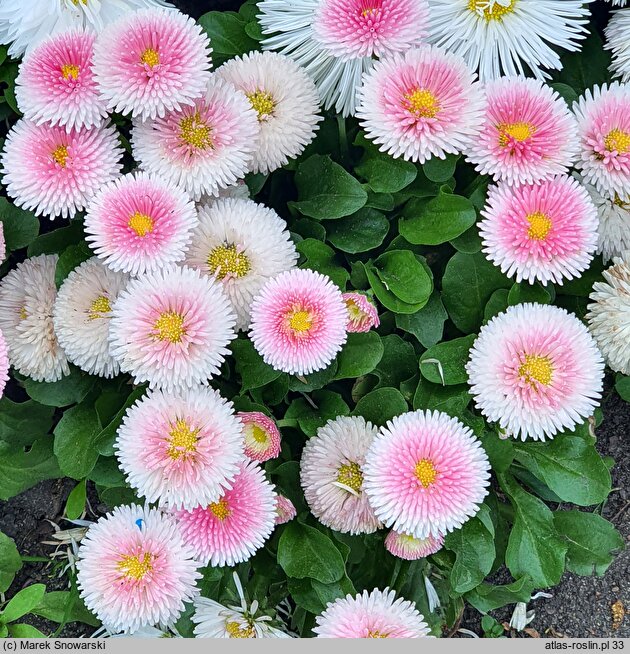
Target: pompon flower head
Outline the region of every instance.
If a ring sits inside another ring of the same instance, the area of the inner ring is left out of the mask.
[[[316,87],[304,70],[288,57],[272,52],[253,52],[227,61],[215,73],[246,95],[257,115],[260,128],[260,139],[251,164],[251,172],[270,173],[300,154],[313,139],[322,118],[319,114],[319,98]]]
[[[220,199],[199,207],[199,224],[193,234],[192,243],[186,255],[186,264],[220,280],[237,316],[237,328],[243,330],[249,327],[252,301],[267,281],[282,272],[294,268],[298,257],[296,249],[288,231],[286,222],[279,217],[275,211],[249,200],[239,199]]]
[[[402,598],[396,599],[396,592],[387,588],[383,590],[375,589],[370,593],[365,590],[360,594],[353,596],[349,594],[328,604],[326,610],[316,618],[316,625],[313,629],[318,638],[419,638],[429,635],[429,627],[424,621],[424,616],[420,614],[413,603]]]
[[[415,538],[407,534],[391,530],[385,540],[385,547],[392,555],[405,560],[417,560],[428,556],[437,552],[442,548],[444,541],[444,537],[440,535],[436,536],[429,535],[425,538]]]
[[[284,524],[290,521],[296,517],[297,513],[296,509],[290,499],[283,495],[278,494],[277,496],[275,525],[279,525]]]
[[[208,378],[216,374],[229,351],[226,346],[235,337],[234,328],[235,319],[227,298],[217,282],[187,267],[165,266],[157,271],[131,281],[113,306],[110,328],[110,351],[120,364],[121,371],[131,373],[137,383],[148,382],[150,386],[170,390],[180,387],[190,387],[207,382]]]
[[[72,218],[76,212],[84,209],[92,195],[104,184],[118,176],[122,167],[120,161],[123,153],[115,129],[109,126],[102,126],[89,129],[71,129],[68,133],[64,127],[39,126],[22,118],[15,124],[7,136],[0,162],[2,166],[3,182],[7,188],[7,193],[19,207],[34,211],[37,216]]]
[[[587,4],[590,0],[564,0],[557,2],[546,0],[534,2],[530,0],[431,0],[430,41],[462,56],[472,68],[479,71],[480,79],[485,82],[506,75],[525,74],[529,69],[538,79],[549,78],[548,74],[542,69],[562,69],[562,64],[558,49],[576,51],[581,49],[581,41],[588,33],[587,26],[589,15]]]
[[[95,252],[111,269],[126,272],[136,276],[182,260],[191,241],[193,229],[197,226],[197,212],[193,202],[185,192],[173,183],[143,172],[137,172],[122,176],[106,185],[96,193],[89,205],[85,221],[86,240]]]
[[[593,184],[601,194],[617,195],[624,201],[630,201],[630,86],[615,82],[610,85],[595,86],[592,90],[587,89],[573,106],[578,123],[581,154],[575,165],[587,183]]]
[[[6,384],[9,379],[9,370],[10,364],[7,344],[1,330],[0,333],[0,398],[3,395]],[[281,516],[280,511],[278,511],[278,515]]]
[[[4,263],[7,257],[7,251],[5,238],[4,231],[4,226],[2,222],[0,222],[0,264]]]
[[[514,438],[543,440],[565,430],[570,430],[592,414],[599,403],[602,387],[604,367],[602,357],[586,328],[578,318],[561,308],[555,306],[526,303],[510,307],[483,326],[471,350],[466,369],[476,406],[489,421],[497,422],[500,428]]]
[[[94,257],[82,263],[69,273],[59,289],[54,306],[53,319],[54,329],[60,345],[63,349],[69,361],[88,373],[105,377],[113,377],[119,373],[119,363],[110,355],[108,337],[112,306],[120,293],[126,286],[129,280],[126,274],[109,270],[98,258]]]
[[[198,593],[196,582],[202,576],[197,570],[199,564],[194,558],[192,550],[183,540],[174,518],[157,510],[131,505],[118,507],[91,526],[81,544],[79,551],[77,583],[87,608],[94,612],[108,630],[114,632],[132,632],[158,623],[165,627],[173,624],[184,610],[184,602],[192,601]]]
[[[447,153],[456,154],[465,150],[479,131],[483,116],[483,95],[475,76],[460,57],[431,46],[424,46],[376,63],[371,71],[364,76],[363,85],[359,93],[359,106],[357,114],[368,138],[374,141],[381,150],[394,156],[423,163],[433,156],[444,159]]]
[[[534,185],[522,185],[511,187],[503,183],[489,188],[485,207],[481,213],[484,218],[478,225],[485,255],[506,274],[515,278],[517,282],[521,281],[562,284],[564,280],[578,277],[588,268],[597,247],[597,211],[587,191],[574,178],[561,175]]]
[[[161,117],[168,111],[178,111],[203,96],[210,78],[211,50],[208,37],[194,19],[178,11],[169,11],[158,7],[129,13],[106,28],[99,36],[95,45],[94,71],[101,93],[111,110],[143,119]]]
[[[327,367],[341,349],[346,340],[347,309],[340,291],[327,276],[307,269],[295,269],[283,273],[268,281],[254,300],[252,306],[251,339],[256,349],[266,362],[276,369],[292,374],[305,375]]]
[[[460,527],[475,514],[487,493],[490,466],[487,455],[472,431],[457,420],[443,413],[419,410],[397,416],[380,430],[367,453],[364,467],[364,487],[375,514],[387,526],[420,539],[431,536],[437,538]]]
[[[550,87],[535,79],[518,77],[498,79],[485,85],[486,107],[480,134],[472,143],[468,152],[468,160],[475,165],[478,172],[492,176],[495,181],[504,181],[509,184],[534,183],[567,171],[578,152],[577,125],[564,100]]]
[[[105,104],[99,93],[92,69],[95,34],[82,30],[69,30],[49,38],[27,54],[22,61],[16,81],[15,92],[17,102],[25,118],[38,124],[47,123],[64,126],[69,130],[73,128],[89,127],[100,124],[107,115]]]
[[[193,548],[196,557],[206,565],[219,566],[232,566],[249,559],[258,549],[262,547],[274,529],[276,514],[276,494],[272,485],[266,480],[264,472],[255,461],[240,464],[240,469],[231,484],[231,489],[226,491],[217,501],[204,506],[200,506],[190,511],[180,511],[176,513],[185,540]]]
[[[606,42],[604,47],[612,52],[612,61],[610,67],[613,76],[620,78],[623,83],[630,83],[630,41],[627,36],[630,31],[630,9],[625,9],[614,12],[605,30],[606,38]]]
[[[380,325],[380,321],[376,307],[366,296],[361,293],[356,292],[342,293],[343,299],[346,305],[348,313],[348,321],[345,329],[350,333],[367,332],[372,328],[376,328]]]
[[[590,331],[606,361],[612,370],[626,375],[630,375],[630,266],[627,261],[621,258],[615,258],[613,265],[603,272],[605,282],[595,282],[590,297],[592,303],[588,305],[588,312],[586,316]]]
[[[176,508],[190,509],[219,500],[239,470],[238,465],[243,459],[241,426],[234,413],[232,404],[221,397],[217,391],[205,386],[173,393],[151,391],[128,410],[119,429],[115,447],[120,466],[130,485],[149,502]]]
[[[303,450],[300,466],[300,478],[306,501],[313,515],[326,526],[337,531],[353,534],[372,533],[382,526],[371,507],[365,492],[363,468],[366,454],[378,430],[370,423],[359,417],[340,416],[334,420],[330,420],[317,431],[317,435],[307,441]]]
[[[59,344],[53,328],[53,309],[57,294],[55,282],[55,273],[58,255],[41,255],[27,259],[8,272],[0,283],[0,328],[8,346],[11,365],[20,373],[37,381],[53,382],[57,381],[70,372],[66,356]]]
[[[251,459],[260,462],[264,462],[270,459],[275,458],[279,455],[281,448],[281,434],[274,420],[263,413],[255,411],[253,412],[240,412],[236,415],[240,420],[242,424],[242,430],[244,437],[244,447],[245,455]]]
[[[258,146],[260,129],[256,113],[245,95],[217,76],[213,76],[203,96],[192,106],[187,106],[178,111],[168,112],[162,117],[141,122],[136,120],[132,132],[132,154],[143,169],[163,179],[177,184],[189,193],[195,200],[199,200],[202,194],[217,195],[220,189],[237,183],[249,170],[253,155]]]

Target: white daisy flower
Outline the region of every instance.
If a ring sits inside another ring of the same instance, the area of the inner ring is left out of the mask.
[[[604,47],[612,52],[612,61],[610,67],[611,71],[615,77],[619,77],[623,83],[630,82],[630,9],[625,9],[614,12],[606,28],[605,33],[607,40]]]

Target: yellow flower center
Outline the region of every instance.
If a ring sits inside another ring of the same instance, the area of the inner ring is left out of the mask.
[[[349,487],[357,493],[360,493],[363,482],[363,475],[359,466],[355,461],[348,464],[343,464],[339,467],[338,472],[337,481],[342,484]]]
[[[468,7],[469,10],[478,15],[483,11],[483,17],[488,23],[492,20],[496,20],[500,21],[506,15],[513,12],[516,4],[517,0],[510,0],[509,4],[505,6],[496,2],[492,3],[492,0],[469,0]]]
[[[548,357],[543,357],[535,355],[526,355],[524,363],[519,368],[518,374],[523,380],[531,386],[535,388],[535,382],[546,386],[550,384],[553,376],[553,367],[551,361]]]
[[[248,257],[243,252],[239,252],[235,245],[221,245],[213,249],[208,256],[207,261],[208,266],[212,273],[216,275],[218,279],[222,279],[229,275],[231,277],[244,277],[250,270],[251,266]]]
[[[418,480],[425,489],[434,483],[437,477],[437,471],[432,461],[428,459],[422,459],[415,465],[415,474]]]
[[[530,213],[526,218],[529,224],[529,226],[527,234],[530,239],[535,240],[544,240],[547,236],[552,226],[552,221],[546,214],[539,212]]]
[[[259,90],[247,95],[253,109],[257,112],[259,121],[262,121],[272,114],[275,107],[275,102],[272,95],[267,92]]]
[[[627,153],[630,149],[630,133],[624,131],[619,129],[613,129],[605,136],[604,143],[606,150],[610,152],[615,151],[621,154]]]
[[[183,457],[196,453],[199,429],[192,430],[186,422],[180,419],[175,422],[170,431],[168,441],[169,446],[167,452],[168,456],[174,460],[178,460]]]
[[[154,225],[153,219],[148,215],[137,211],[131,215],[128,222],[128,227],[134,231],[138,237],[143,237],[152,232]]]
[[[232,512],[226,500],[222,498],[217,502],[215,502],[208,505],[208,509],[220,520],[224,520],[230,516]]]
[[[109,299],[103,295],[96,298],[91,304],[88,319],[93,320],[103,317],[103,315],[109,313],[111,310],[111,305]]]
[[[517,123],[503,124],[498,127],[499,133],[499,144],[502,148],[508,146],[511,140],[519,142],[524,142],[534,134],[536,127],[530,123],[518,122]]]
[[[374,7],[371,7],[363,9],[361,13],[362,17],[368,17],[372,18],[380,13],[380,8]]]
[[[154,335],[159,341],[168,341],[171,343],[177,343],[181,341],[186,332],[184,325],[184,317],[178,313],[170,311],[161,314],[153,325]]]
[[[212,147],[211,130],[207,124],[201,120],[199,113],[183,118],[180,122],[180,138],[186,144],[197,149],[204,150]]]
[[[75,80],[77,79],[81,68],[77,65],[69,64],[64,64],[61,68],[61,72],[64,79],[72,78]]]
[[[258,443],[263,444],[267,443],[268,439],[268,434],[266,430],[255,424],[249,423],[251,424],[247,425],[248,434],[252,439]]]
[[[67,163],[67,159],[69,155],[67,147],[63,145],[59,145],[52,151],[51,156],[55,163],[56,163],[63,168],[65,168]]]
[[[378,639],[387,638],[390,636],[386,633],[384,633],[378,630],[369,630],[366,636],[366,638],[371,638]]]
[[[412,92],[404,95],[404,107],[411,113],[417,117],[432,118],[438,114],[440,107],[436,96],[427,89],[418,88]]]
[[[238,622],[232,621],[226,623],[226,630],[228,633],[230,638],[255,638],[255,631],[253,627],[249,625],[245,626],[241,626]]]
[[[153,556],[149,553],[145,553],[142,558],[136,555],[124,555],[117,565],[118,570],[120,571],[125,578],[130,579],[140,580],[153,569]]]
[[[146,65],[152,68],[160,64],[160,59],[159,54],[154,48],[148,48],[144,50],[141,56],[141,63]]]
[[[630,211],[630,203],[626,202],[623,201],[619,196],[620,195],[615,194],[614,198],[613,203],[614,204],[627,211]]]
[[[298,310],[291,313],[289,319],[289,325],[290,329],[297,334],[301,334],[308,331],[311,327],[313,322],[310,312],[302,310]]]
[[[27,319],[28,315],[25,307],[22,307],[19,312],[19,316],[21,320]]]

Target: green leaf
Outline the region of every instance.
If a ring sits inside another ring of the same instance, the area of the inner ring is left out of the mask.
[[[21,558],[13,539],[12,539],[0,531],[0,593],[4,593],[8,589],[12,582],[16,572],[20,570],[22,566]]]
[[[317,529],[292,520],[285,528],[278,543],[277,561],[288,577],[300,579],[310,578],[326,584],[338,581],[344,576],[345,570],[344,560],[332,540]]]
[[[436,384],[449,385],[455,385],[465,383],[469,380],[465,368],[466,364],[469,358],[469,352],[477,336],[473,334],[467,336],[440,343],[430,348],[421,356],[419,364],[421,373],[427,380]]]
[[[32,400],[16,404],[5,396],[0,399],[0,441],[4,441],[14,446],[29,445],[36,439],[48,433],[52,425],[54,409],[40,404]]]
[[[471,400],[467,385],[443,386],[440,384],[434,384],[420,378],[413,400],[413,406],[414,410],[420,409],[429,410],[437,410],[445,413],[453,417],[459,417]]]
[[[349,278],[349,272],[336,262],[336,252],[323,242],[309,238],[302,241],[297,244],[297,250],[306,257],[306,262],[300,265],[301,267],[315,270],[320,273],[328,276],[343,291]]]
[[[338,366],[335,378],[338,379],[355,378],[373,371],[383,356],[384,348],[383,344],[379,335],[373,331],[362,333],[352,333],[348,334],[348,339],[342,350],[338,356]]]
[[[482,241],[477,226],[475,224],[461,235],[450,241],[451,245],[458,251],[467,254],[473,254],[481,251],[482,245]]]
[[[461,155],[454,155],[450,154],[445,156],[443,159],[435,156],[428,159],[422,166],[425,175],[430,181],[438,183],[444,183],[454,175],[457,162]]]
[[[441,299],[438,291],[434,290],[425,306],[418,311],[412,314],[396,314],[396,326],[400,329],[409,333],[413,334],[423,347],[429,348],[437,343],[442,339],[444,324],[448,316]]]
[[[94,253],[84,240],[80,242],[69,246],[61,253],[57,262],[55,273],[55,282],[58,289],[71,271],[85,261],[93,257]]]
[[[6,500],[24,491],[42,481],[48,479],[58,478],[63,476],[53,452],[53,446],[49,435],[34,441],[28,452],[19,447],[17,451],[13,448],[0,450],[0,500]]]
[[[10,635],[14,638],[47,638],[46,634],[42,633],[41,631],[34,627],[30,625],[26,624],[11,624],[8,630]]]
[[[70,366],[70,374],[55,382],[38,382],[26,377],[23,383],[26,391],[31,398],[42,405],[54,407],[62,407],[81,402],[93,387],[96,380],[94,376],[89,375],[74,366]]]
[[[144,385],[133,389],[125,401],[123,405],[111,420],[94,438],[94,446],[100,455],[107,456],[114,456],[114,451],[113,447],[116,437],[117,431],[127,410],[141,397],[144,395],[145,389]]]
[[[413,377],[417,373],[416,355],[412,345],[404,340],[396,334],[389,334],[382,339],[384,347],[383,355],[374,372],[379,379],[379,387],[400,387],[401,383]]]
[[[100,624],[98,620],[85,606],[82,600],[78,595],[76,591],[55,591],[46,593],[39,605],[32,610],[34,614],[46,619],[60,624],[65,619],[66,623],[77,622],[81,622],[92,626],[96,626]]]
[[[570,108],[574,102],[578,100],[578,93],[572,88],[566,84],[560,83],[551,83],[550,86],[557,92],[567,104]]]
[[[626,402],[630,402],[630,376],[626,376],[619,373],[616,377],[615,385],[615,389],[621,398]]]
[[[41,601],[44,595],[46,588],[44,584],[33,584],[21,590],[13,596],[0,615],[0,621],[7,623],[14,622],[33,610]]]
[[[84,237],[83,223],[80,219],[74,218],[67,227],[56,229],[48,233],[43,234],[39,236],[29,244],[27,253],[30,258],[42,254],[53,254],[62,252],[71,244],[79,243]]]
[[[413,314],[422,309],[426,302],[410,304],[401,300],[392,292],[391,292],[381,280],[378,274],[378,270],[371,264],[368,266],[363,266],[370,286],[378,300],[384,307],[398,314]]]
[[[65,508],[65,514],[68,519],[75,520],[81,516],[85,507],[86,499],[86,481],[82,480],[75,486],[68,496]]]
[[[495,610],[509,604],[513,604],[519,602],[529,602],[532,592],[535,587],[529,576],[524,576],[519,578],[511,584],[494,586],[494,585],[483,583],[465,595],[465,599],[475,608],[482,613]]]
[[[66,411],[55,428],[54,452],[59,462],[59,466],[65,475],[78,480],[85,478],[92,470],[99,456],[99,452],[95,446],[97,436],[101,431],[101,426],[96,412],[92,404],[83,403],[74,406]]]
[[[483,317],[485,323],[500,313],[504,312],[508,308],[509,304],[508,300],[509,292],[507,289],[503,288],[493,292],[485,306]]]
[[[396,159],[384,153],[370,151],[366,153],[360,164],[355,169],[358,175],[365,179],[372,190],[377,193],[395,193],[407,187],[417,177],[417,170],[414,164],[401,159]]]
[[[381,426],[394,417],[408,411],[408,405],[400,391],[394,388],[384,387],[369,392],[358,401],[352,415],[359,415],[375,425]]]
[[[389,230],[389,221],[381,212],[371,208],[364,207],[357,212],[347,217],[326,223],[326,229],[329,241],[339,250],[352,254],[369,251],[381,245]]]
[[[479,438],[488,457],[492,468],[495,472],[506,472],[514,460],[515,452],[513,442],[510,438],[500,439],[495,431],[480,433]]]
[[[5,241],[7,250],[10,251],[26,247],[39,235],[39,221],[33,213],[20,209],[3,197],[0,197],[0,221],[3,225]]]
[[[289,376],[289,390],[306,393],[321,389],[330,383],[336,376],[338,368],[338,360],[333,360],[333,362],[326,368],[301,377],[293,376]]]
[[[508,296],[508,305],[514,305],[529,302],[544,304],[549,304],[551,301],[551,295],[547,289],[538,283],[534,284],[530,284],[525,281],[520,283],[515,283],[509,291]]]
[[[241,377],[242,382],[241,391],[243,393],[250,389],[261,387],[276,379],[281,375],[281,371],[273,369],[270,365],[266,364],[249,339],[239,339],[232,342],[231,347],[235,360],[236,371]]]
[[[392,250],[384,253],[375,260],[374,265],[377,275],[385,287],[399,299],[408,304],[420,304],[424,306],[430,297],[433,287],[432,281],[423,265],[410,250]]]
[[[211,11],[201,16],[198,21],[210,38],[211,42],[213,59],[222,61],[233,56],[243,54],[258,49],[258,42],[246,34],[246,21],[235,12],[219,11]]]
[[[367,203],[367,194],[358,181],[337,163],[333,162],[329,156],[313,155],[299,165],[295,178],[295,183],[298,190],[298,201],[288,203],[304,215],[310,217],[323,220],[335,219],[350,215],[356,212]]]
[[[328,390],[314,391],[310,397],[311,403],[308,402],[303,398],[294,399],[285,414],[284,420],[296,420],[300,428],[307,436],[311,437],[315,435],[318,429],[322,426],[329,420],[341,415],[348,415],[349,408],[340,395]]]
[[[318,614],[324,611],[328,603],[343,597],[349,593],[354,595],[356,591],[349,578],[344,575],[340,581],[325,584],[313,579],[306,578],[302,579],[288,578],[288,587],[290,595],[297,605],[314,614]]]

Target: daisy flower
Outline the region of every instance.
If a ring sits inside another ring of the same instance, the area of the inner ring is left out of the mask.
[[[319,99],[316,87],[306,72],[291,59],[273,52],[253,52],[227,61],[215,73],[246,95],[257,115],[260,128],[260,139],[251,164],[252,172],[266,174],[284,165],[300,154],[313,139],[322,118],[319,114]]]
[[[55,272],[58,259],[56,255],[42,255],[27,259],[8,272],[0,282],[0,328],[8,346],[11,365],[20,373],[37,381],[55,382],[70,372],[66,356],[57,339],[53,326],[53,308],[57,294],[55,282]]]
[[[341,349],[347,338],[345,327],[348,319],[347,309],[340,291],[327,276],[308,269],[295,269],[283,273],[268,281],[253,302],[250,337],[256,349],[266,362],[274,368],[292,374],[305,375],[327,367]]]
[[[589,266],[597,246],[597,211],[586,189],[573,178],[562,175],[534,185],[521,185],[512,187],[504,184],[489,187],[485,208],[480,212],[484,219],[478,225],[485,255],[506,274],[520,282],[524,280],[532,284],[537,280],[546,286],[549,281],[562,285],[564,280],[579,277]]]
[[[605,1],[609,2],[615,6],[622,6],[626,4],[628,0],[607,0]]]
[[[22,119],[15,124],[7,136],[0,162],[7,193],[19,207],[33,211],[37,216],[46,215],[53,219],[57,216],[72,218],[76,212],[84,209],[91,196],[103,185],[118,176],[122,167],[120,161],[123,152],[115,129],[109,126],[102,126],[89,129],[70,129],[41,125]]]
[[[8,349],[6,341],[1,331],[0,332],[0,397],[2,397],[8,380],[9,380],[9,371],[10,365]],[[279,505],[278,510],[278,521],[281,515]],[[283,510],[286,512],[287,507],[283,504]]]
[[[581,154],[575,165],[587,183],[593,184],[600,193],[611,195],[617,194],[623,201],[630,200],[630,87],[616,82],[609,85],[595,86],[592,90],[588,89],[573,106],[578,123]]]
[[[376,63],[371,71],[364,76],[363,86],[360,90],[357,114],[368,138],[374,141],[383,152],[412,161],[423,163],[433,156],[444,159],[447,153],[457,154],[466,150],[479,131],[483,116],[483,95],[475,76],[460,57],[431,46],[425,46]]]
[[[361,417],[350,417],[340,416],[318,429],[316,436],[308,440],[303,449],[300,467],[300,478],[306,501],[313,515],[326,526],[337,531],[353,534],[372,533],[382,526],[369,504],[364,485],[364,466],[366,454],[378,430],[371,423],[367,422]]]
[[[630,42],[627,35],[630,31],[630,10],[627,9],[614,12],[605,30],[606,38],[606,42],[604,47],[612,52],[612,61],[610,67],[613,76],[620,78],[622,82],[626,83],[630,82]]]
[[[163,117],[167,111],[178,111],[203,96],[210,78],[210,47],[209,40],[202,28],[194,19],[178,11],[170,11],[159,8],[152,8],[127,14],[104,30],[96,42],[94,57],[94,72],[102,95],[109,109],[124,114],[130,114],[142,120],[149,118]]]
[[[526,303],[510,307],[483,326],[470,352],[470,358],[466,367],[475,404],[489,421],[496,422],[507,434],[516,438],[542,440],[565,430],[570,430],[590,416],[598,405],[601,394],[604,368],[602,357],[587,330],[580,320],[563,309],[555,306]]]
[[[495,181],[504,181],[510,185],[537,182],[567,171],[577,154],[577,125],[566,104],[556,91],[538,80],[528,78],[500,78],[485,85],[486,107],[480,134],[472,143],[468,152],[468,160],[475,165],[478,172],[492,176]]]
[[[485,82],[506,75],[523,75],[529,70],[539,79],[549,78],[548,74],[542,69],[562,69],[562,63],[557,49],[577,51],[581,49],[580,41],[588,35],[587,24],[589,19],[588,0],[533,0],[433,0],[429,0],[431,10],[430,41],[464,57],[470,67],[479,71],[480,79]]]
[[[424,621],[424,616],[418,612],[414,604],[401,598],[396,599],[396,592],[387,588],[382,591],[375,588],[369,595],[366,589],[353,597],[350,593],[344,597],[328,603],[325,611],[316,618],[316,625],[313,629],[318,638],[415,638],[424,637],[429,634],[429,627]]]
[[[274,529],[276,514],[276,494],[272,485],[266,480],[264,472],[256,462],[250,461],[240,465],[239,471],[231,483],[231,489],[224,492],[218,500],[190,511],[180,511],[176,513],[185,540],[193,548],[196,557],[206,565],[219,566],[232,566],[247,560],[265,543]]]
[[[89,127],[100,124],[107,115],[105,104],[98,91],[92,68],[95,35],[83,30],[70,30],[49,38],[26,55],[21,63],[16,81],[15,92],[17,103],[25,118],[38,124],[47,123],[64,126],[68,131],[74,128]]]
[[[126,286],[129,280],[127,275],[109,269],[95,257],[82,263],[69,273],[59,289],[53,312],[54,329],[60,345],[63,349],[69,361],[88,373],[106,377],[115,377],[119,371],[118,362],[110,355],[108,337],[112,306],[121,292]]]
[[[355,292],[343,293],[342,297],[346,305],[348,313],[348,321],[346,327],[348,333],[366,332],[373,328],[377,328],[380,324],[380,321],[376,307],[366,296],[361,293]]]
[[[419,539],[437,538],[462,526],[470,517],[474,516],[487,493],[490,466],[486,453],[472,431],[457,420],[444,413],[418,410],[397,416],[380,430],[367,453],[364,467],[364,488],[376,516],[387,526]]]
[[[178,387],[188,387],[207,382],[208,378],[216,374],[229,351],[226,346],[234,337],[234,317],[226,296],[216,282],[187,267],[165,266],[157,271],[131,281],[113,306],[110,330],[110,351],[120,364],[121,371],[131,373],[137,384],[148,382],[150,386],[171,390]]]
[[[217,391],[203,386],[174,393],[151,391],[128,409],[119,429],[115,447],[120,466],[130,485],[149,502],[176,508],[190,509],[217,501],[229,486],[239,470],[238,465],[242,458],[242,443],[241,426],[234,414],[232,403],[222,398]]]
[[[181,261],[192,238],[192,232],[198,223],[195,205],[185,192],[175,185],[156,176],[141,171],[123,176],[102,187],[90,202],[85,220],[86,240],[98,256],[113,270],[127,272],[135,276],[154,271],[163,266]]]
[[[198,593],[196,583],[201,577],[191,549],[183,540],[174,519],[158,510],[131,505],[118,507],[90,527],[79,549],[77,581],[81,596],[87,606],[110,632],[131,632],[160,623],[164,628],[173,624],[184,610],[184,602],[192,601]]]
[[[298,255],[285,223],[274,211],[250,200],[236,199],[220,199],[199,208],[199,224],[193,233],[192,242],[186,255],[186,264],[216,278],[221,282],[237,316],[237,328],[243,330],[249,327],[252,301],[267,281],[280,273],[295,267]]]
[[[4,263],[7,257],[7,251],[5,238],[4,231],[4,225],[0,220],[0,264]]]
[[[213,75],[203,96],[195,101],[194,106],[183,106],[181,110],[167,112],[164,117],[143,121],[135,120],[131,139],[133,156],[142,168],[164,180],[176,183],[189,193],[195,200],[199,200],[202,194],[217,195],[220,189],[236,184],[248,171],[258,144],[260,130],[257,115],[246,96],[218,77]]]
[[[279,525],[284,524],[290,521],[296,517],[297,513],[296,509],[290,499],[283,495],[278,494],[277,496],[275,525]]]
[[[445,540],[442,535],[434,536],[430,535],[425,538],[415,538],[407,534],[391,530],[385,540],[385,548],[393,555],[405,560],[417,560],[428,556],[435,553],[441,549]]]
[[[255,411],[253,412],[241,412],[237,414],[242,424],[242,432],[244,436],[245,448],[245,455],[251,459],[260,462],[264,462],[270,459],[275,458],[279,455],[281,448],[281,434],[274,420],[263,413]]]
[[[615,258],[612,266],[603,272],[605,282],[595,282],[590,297],[592,303],[588,305],[588,312],[586,316],[590,331],[606,361],[612,370],[630,376],[630,267],[627,262],[620,258]]]

